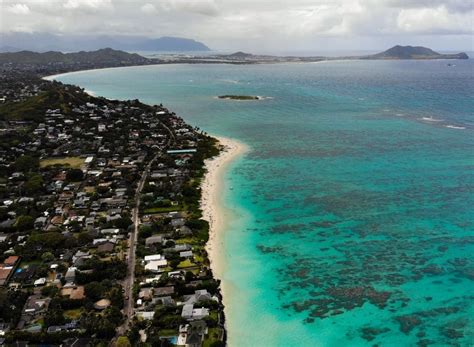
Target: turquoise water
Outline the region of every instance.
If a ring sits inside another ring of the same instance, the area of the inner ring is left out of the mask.
[[[179,65],[138,67],[85,72],[58,77],[61,81],[80,85],[96,94],[112,98],[138,98],[147,103],[163,103],[190,122],[211,133],[235,138],[249,145],[251,150],[233,165],[226,178],[233,189],[225,192],[225,201],[239,216],[225,235],[224,250],[229,264],[224,278],[232,287],[233,296],[226,298],[230,346],[474,346],[474,258],[474,135],[474,65],[472,61],[458,61],[450,68],[445,61],[359,62],[238,66],[224,65]],[[214,97],[223,94],[250,94],[270,97],[257,102],[219,100]]]

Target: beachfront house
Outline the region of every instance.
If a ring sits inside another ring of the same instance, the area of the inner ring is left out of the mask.
[[[209,316],[209,309],[203,307],[201,308],[194,308],[194,304],[185,304],[182,309],[182,313],[181,315],[184,319],[191,320],[197,320],[202,319],[208,316]]]
[[[164,256],[159,254],[157,254],[153,255],[145,256],[144,260],[144,264],[145,270],[157,273],[163,272],[166,268],[168,263]]]

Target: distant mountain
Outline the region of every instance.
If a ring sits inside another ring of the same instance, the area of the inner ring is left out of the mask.
[[[200,42],[190,39],[171,37],[162,37],[158,39],[150,39],[135,43],[136,44],[131,44],[131,49],[132,47],[136,50],[147,51],[167,51],[171,52],[186,51],[210,51],[209,47]]]
[[[448,54],[441,54],[430,49],[425,47],[417,46],[403,46],[397,45],[383,52],[365,57],[363,58],[370,59],[467,59],[469,58],[466,53]]]
[[[96,50],[105,47],[110,47],[117,50],[136,51],[166,51],[173,52],[196,51],[210,51],[209,47],[202,43],[191,39],[172,37],[151,38],[140,36],[106,35],[91,36],[93,35],[57,35],[46,33],[26,33],[10,32],[8,33],[0,33],[0,42],[5,46],[15,47],[16,50],[26,50],[42,52],[49,51],[57,51],[68,52],[82,50]]]
[[[22,50],[12,46],[1,46],[0,49],[0,53],[7,52],[17,52]]]
[[[29,51],[25,51],[5,53],[0,53],[0,63],[31,64],[54,64],[58,63],[73,64],[96,64],[101,66],[106,65],[116,66],[119,65],[135,65],[148,64],[150,60],[137,54],[132,54],[122,51],[106,48],[90,52],[83,51],[75,53],[63,53],[55,51],[40,53]]]

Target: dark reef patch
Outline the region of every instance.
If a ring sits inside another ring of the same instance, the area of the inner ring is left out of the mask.
[[[401,331],[406,334],[410,333],[414,328],[420,325],[421,325],[422,321],[420,319],[417,315],[404,315],[406,316],[402,316],[396,317],[396,319],[400,325],[400,331]]]
[[[361,332],[361,337],[368,341],[371,341],[375,339],[376,337],[377,336],[387,332],[391,330],[388,328],[382,328],[368,327],[364,327],[360,330]]]
[[[283,251],[282,247],[267,247],[262,245],[258,245],[256,246],[259,251],[265,254],[272,253],[279,253]]]

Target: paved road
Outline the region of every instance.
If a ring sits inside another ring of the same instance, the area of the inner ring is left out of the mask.
[[[138,238],[138,234],[140,222],[139,214],[140,206],[140,196],[152,165],[160,155],[158,152],[148,164],[143,173],[136,190],[135,197],[135,207],[132,212],[133,229],[129,237],[129,246],[127,262],[127,276],[123,283],[124,295],[124,309],[125,321],[116,331],[118,336],[124,335],[130,327],[130,323],[133,317],[134,311],[133,288],[135,277],[135,273],[136,249]],[[164,123],[160,122],[160,123],[170,134],[166,147],[170,146],[172,142],[177,142],[174,134]]]
[[[143,173],[136,190],[135,197],[135,206],[132,212],[133,229],[129,237],[129,245],[127,263],[127,276],[123,283],[124,295],[125,296],[124,303],[124,309],[125,321],[123,325],[117,328],[117,335],[119,336],[125,334],[129,327],[134,311],[133,288],[135,277],[136,246],[137,244],[140,221],[139,215],[140,207],[140,196],[153,163],[159,156],[158,153],[148,164]]]

